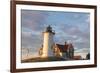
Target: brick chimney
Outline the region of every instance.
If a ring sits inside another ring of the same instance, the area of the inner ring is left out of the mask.
[[[67,42],[65,40],[65,45],[67,45]]]

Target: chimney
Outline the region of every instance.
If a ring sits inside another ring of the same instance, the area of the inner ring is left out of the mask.
[[[67,42],[65,40],[65,45],[67,45]]]

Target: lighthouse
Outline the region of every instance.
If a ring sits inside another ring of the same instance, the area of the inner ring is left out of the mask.
[[[55,32],[53,32],[52,28],[49,24],[48,28],[47,26],[46,29],[43,33],[43,44],[41,57],[43,58],[50,57],[54,56],[53,48],[54,42],[53,38],[55,34]]]

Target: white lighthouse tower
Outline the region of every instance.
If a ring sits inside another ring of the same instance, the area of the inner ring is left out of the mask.
[[[53,47],[54,44],[53,37],[55,34],[56,33],[52,31],[52,27],[49,25],[46,29],[44,33],[43,31],[43,37],[44,35],[43,41],[43,45],[41,57],[45,58],[46,57],[50,57],[54,56]]]

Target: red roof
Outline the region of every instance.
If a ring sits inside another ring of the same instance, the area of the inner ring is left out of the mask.
[[[80,60],[81,58],[81,56],[79,54],[78,56],[74,56],[74,60]]]
[[[72,44],[67,44],[63,45],[59,44],[56,44],[56,45],[59,49],[61,52],[66,52],[68,49],[73,48]]]

